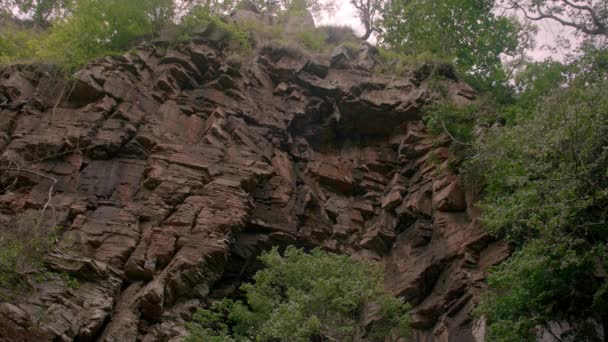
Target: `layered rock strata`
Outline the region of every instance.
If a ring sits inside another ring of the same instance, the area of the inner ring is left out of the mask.
[[[426,133],[421,107],[438,99],[426,67],[403,77],[374,73],[376,49],[368,45],[338,47],[330,58],[312,57],[293,49],[276,46],[260,47],[253,60],[237,68],[225,63],[225,54],[214,39],[199,36],[192,43],[172,47],[161,42],[143,45],[127,54],[93,62],[67,80],[49,66],[13,66],[0,72],[0,146],[2,158],[0,221],[5,227],[28,215],[43,215],[44,224],[62,227],[57,250],[44,259],[47,279],[31,283],[32,290],[0,305],[0,341],[179,341],[185,334],[184,322],[205,299],[227,295],[257,267],[255,257],[272,246],[320,247],[359,258],[379,260],[386,265],[386,290],[411,302],[414,333],[402,341],[475,341],[475,321],[470,311],[478,299],[487,268],[506,256],[506,247],[491,240],[478,224],[476,211],[459,178],[450,167],[449,139],[434,139]],[[475,95],[469,87],[446,72],[444,84],[449,100],[466,105]],[[69,286],[61,273],[76,278],[79,286]]]

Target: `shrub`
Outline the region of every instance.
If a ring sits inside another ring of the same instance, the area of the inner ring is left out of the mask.
[[[144,0],[125,1],[119,0],[79,0],[71,10],[72,14],[64,20],[56,21],[51,29],[49,36],[40,42],[37,53],[38,58],[58,63],[70,69],[76,68],[93,59],[106,55],[124,52],[138,39],[152,36],[154,32],[153,20],[148,15],[149,7],[152,2]]]
[[[493,269],[488,282],[493,291],[486,296],[476,311],[478,315],[485,315],[489,328],[486,338],[490,341],[536,341],[535,327],[549,328],[549,323],[562,318],[575,324],[575,328],[563,335],[571,335],[567,341],[598,341],[594,330],[587,319],[594,316],[593,309],[599,309],[592,297],[569,302],[566,299],[572,296],[573,292],[585,291],[589,288],[601,289],[602,282],[593,276],[596,260],[603,254],[598,248],[587,249],[584,243],[560,237],[551,241],[543,240],[535,240],[525,246],[504,263]],[[605,299],[606,295],[601,293],[600,298]]]
[[[38,272],[42,267],[42,259],[52,248],[58,236],[58,229],[44,224],[36,211],[32,213],[23,215],[9,224],[4,226],[0,232],[0,296],[6,298],[10,298],[22,290],[27,288],[27,278],[28,274]]]
[[[365,307],[373,303],[377,307],[376,314],[378,318],[371,326],[368,339],[372,341],[384,341],[395,329],[403,336],[409,329],[409,306],[402,301],[385,293],[383,289],[383,269],[374,263],[353,261],[350,257],[314,250],[310,254],[290,246],[282,257],[276,248],[260,257],[266,268],[255,274],[254,283],[242,285],[245,301],[222,300],[205,309],[199,309],[189,327],[190,334],[189,341],[307,341],[317,338],[327,338],[338,341],[349,341],[353,338]]]
[[[605,324],[608,320],[608,297],[606,276],[608,252],[606,248],[608,221],[608,185],[606,137],[608,133],[608,101],[604,94],[608,81],[581,77],[538,97],[529,114],[518,117],[514,125],[488,131],[478,145],[475,158],[471,160],[472,167],[482,170],[485,186],[484,198],[479,204],[483,211],[482,220],[486,228],[496,236],[512,243],[516,250],[514,256],[491,273],[488,280],[491,290],[479,310],[488,318],[490,336],[498,341],[524,341],[536,338],[530,327],[545,327],[551,322],[565,320],[570,323],[569,340],[593,340],[582,336],[594,330],[588,328],[588,319],[593,318]]]
[[[315,30],[308,30],[299,32],[295,37],[296,42],[298,43],[306,49],[313,52],[323,52],[328,50],[328,44],[326,43],[327,35],[325,31],[321,30],[313,29]]]
[[[284,32],[282,25],[270,24],[260,24],[260,22],[253,20],[248,20],[244,21],[240,21],[238,25],[244,30],[248,32],[254,36],[256,44],[261,43],[278,40],[282,39]]]
[[[381,63],[376,66],[376,72],[400,75],[411,74],[416,78],[421,79],[425,79],[429,77],[439,75],[455,77],[455,71],[453,65],[452,60],[446,57],[440,57],[426,52],[416,55],[408,55],[389,49],[383,47],[379,47],[379,58]]]
[[[473,141],[473,129],[478,117],[475,104],[459,108],[445,101],[441,101],[426,107],[424,117],[428,131],[432,134],[437,136],[447,134],[458,143],[468,144]]]
[[[36,33],[34,30],[17,26],[7,22],[0,26],[0,65],[4,65],[19,62],[31,62],[35,57],[36,50],[35,47],[38,41],[43,35],[42,33]]]
[[[231,52],[240,54],[242,56],[246,56],[251,54],[253,50],[250,40],[250,33],[237,24],[225,22],[220,18],[216,16],[210,15],[209,11],[204,6],[197,6],[190,11],[182,20],[179,26],[180,40],[187,41],[192,39],[191,32],[200,32],[204,31],[211,32],[216,31],[224,36],[221,43],[223,48],[227,48]]]
[[[360,43],[361,39],[357,37],[353,30],[347,26],[336,26],[330,25],[328,26],[321,26],[316,29],[323,32],[324,32],[326,36],[326,43],[332,45],[336,45],[341,43],[348,42]]]

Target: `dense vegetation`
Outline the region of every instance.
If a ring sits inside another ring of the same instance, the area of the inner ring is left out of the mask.
[[[409,55],[418,55],[422,53],[429,53],[435,56],[452,58],[459,70],[478,86],[491,87],[495,81],[506,82],[500,58],[501,54],[512,55],[517,54],[521,36],[525,35],[524,28],[518,21],[513,18],[496,16],[493,12],[493,1],[463,0],[395,0],[387,3],[382,29],[382,39],[385,44],[400,52]]]
[[[0,228],[0,300],[9,300],[21,294],[27,293],[32,287],[33,283],[53,277],[62,279],[69,286],[76,286],[77,281],[66,274],[53,274],[45,270],[43,259],[52,250],[59,235],[60,229],[51,225],[47,217],[43,217],[35,210],[16,218],[12,221]]]
[[[430,133],[451,135],[454,152],[462,158],[457,167],[472,188],[482,194],[483,223],[492,234],[511,243],[514,255],[493,270],[489,278],[489,290],[477,311],[487,319],[489,341],[533,341],[539,329],[550,327],[552,322],[569,322],[569,329],[556,339],[576,341],[595,340],[596,323],[608,330],[608,229],[608,101],[604,93],[608,85],[608,52],[605,40],[608,33],[608,3],[604,0],[553,1],[543,0],[352,0],[366,31],[363,38],[376,37],[385,65],[378,67],[377,72],[400,71],[406,65],[429,61],[454,64],[458,73],[480,91],[479,101],[461,109],[444,102],[428,107],[426,120]],[[229,33],[232,53],[242,58],[252,52],[251,33],[269,39],[288,40],[315,53],[327,53],[339,40],[334,39],[339,29],[323,28],[286,38],[281,30],[232,23],[220,17],[241,5],[237,1],[108,0],[1,0],[0,64],[34,61],[55,62],[72,69],[103,55],[124,52],[138,42],[172,32],[175,41],[188,40],[191,32],[209,24]],[[385,297],[379,289],[380,271],[366,272],[370,266],[350,262],[348,258],[315,252],[310,255],[290,248],[282,258],[275,250],[262,258],[267,267],[254,277],[254,283],[242,287],[243,301],[222,301],[199,311],[190,328],[194,337],[217,341],[252,339],[305,340],[323,335],[339,340],[354,333],[363,304],[375,301],[388,311],[376,329],[394,328],[406,322],[405,305]],[[504,14],[506,8],[518,11],[533,22],[544,19],[575,29],[584,47],[561,62],[551,60],[530,62],[527,54],[533,45],[534,26]],[[332,6],[316,0],[253,1],[254,5],[280,21],[309,9],[317,16]],[[16,13],[31,20],[25,23],[11,18]]]
[[[225,17],[241,4],[233,1],[157,0],[136,0],[130,1],[108,0],[42,0],[38,1],[22,0],[0,0],[0,65],[22,62],[38,62],[58,64],[71,71],[94,59],[104,56],[123,53],[143,41],[160,37],[178,42],[191,39],[193,32],[202,32],[208,25],[227,33],[230,50],[242,57],[251,53],[252,35],[269,40],[278,40],[300,45],[315,52],[327,51],[327,30],[322,28],[288,35],[283,32],[281,25],[270,28],[262,27],[254,21],[250,23],[242,22],[237,24]],[[316,0],[266,1],[248,1],[248,6],[254,5],[272,16],[277,23],[281,24],[290,16],[304,16],[307,9],[316,15],[332,7]],[[18,20],[13,16],[15,12],[26,20]]]
[[[479,310],[489,318],[491,340],[504,341],[532,340],[534,327],[548,327],[552,321],[570,321],[571,327],[562,339],[581,341],[594,340],[595,329],[590,328],[589,318],[595,318],[600,325],[608,328],[608,283],[606,278],[608,198],[608,102],[604,94],[607,84],[605,64],[607,55],[604,51],[590,48],[583,57],[567,65],[544,63],[531,65],[526,72],[536,73],[534,78],[524,72],[528,83],[520,96],[520,101],[504,111],[509,120],[507,126],[488,132],[477,144],[476,157],[469,161],[471,169],[483,169],[485,196],[481,204],[485,226],[497,236],[510,241],[516,248],[514,255],[496,269],[488,280],[493,290]]]
[[[357,262],[346,256],[342,256],[317,250],[308,253],[290,246],[282,257],[276,248],[260,257],[265,267],[254,275],[254,283],[242,285],[243,301],[226,299],[214,303],[208,308],[198,310],[189,328],[191,335],[188,341],[285,341],[304,342],[312,340],[351,341],[358,334],[364,334],[369,341],[382,341],[394,331],[403,336],[409,329],[408,305],[383,291],[383,270],[379,265],[369,262]],[[365,313],[374,317],[370,331],[363,331],[360,325]]]

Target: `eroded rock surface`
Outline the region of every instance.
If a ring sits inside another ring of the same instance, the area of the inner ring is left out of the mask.
[[[144,45],[121,57],[109,57],[90,64],[68,81],[58,76],[53,67],[15,66],[2,71],[0,78],[0,144],[3,166],[0,219],[3,225],[32,211],[41,212],[52,186],[52,211],[47,207],[44,218],[65,229],[57,244],[62,248],[45,259],[47,269],[79,279],[79,286],[70,287],[60,278],[36,284],[36,290],[0,306],[0,334],[3,341],[179,341],[186,333],[183,323],[206,298],[226,295],[255,268],[255,256],[272,246],[317,246],[356,257],[380,260],[386,264],[386,288],[413,303],[413,335],[402,341],[475,341],[471,309],[478,299],[487,268],[506,256],[507,250],[499,243],[493,242],[479,226],[470,195],[465,194],[458,176],[450,168],[449,138],[438,142],[426,134],[420,107],[438,99],[423,76],[402,77],[372,73],[376,51],[366,44],[358,50],[340,46],[330,59],[311,58],[276,47],[266,47],[239,70],[223,62],[223,53],[202,36],[193,43],[169,48],[160,43]],[[447,79],[450,100],[462,105],[475,95],[465,83]]]

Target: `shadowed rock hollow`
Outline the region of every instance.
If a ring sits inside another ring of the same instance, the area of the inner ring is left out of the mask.
[[[146,44],[121,57],[108,57],[90,64],[69,80],[59,77],[51,66],[13,66],[0,72],[0,147],[2,151],[2,188],[10,189],[0,194],[0,222],[5,225],[18,218],[42,211],[52,190],[52,203],[45,211],[45,223],[64,227],[58,243],[61,248],[43,260],[47,269],[78,278],[79,286],[70,288],[60,276],[31,284],[35,289],[0,306],[0,341],[179,341],[185,333],[184,323],[205,298],[225,296],[256,269],[255,256],[273,246],[296,245],[314,247],[384,262],[387,290],[413,303],[413,335],[402,341],[481,341],[471,309],[478,300],[487,268],[506,256],[506,247],[493,241],[479,226],[471,196],[465,193],[458,176],[449,168],[449,139],[431,139],[425,131],[420,107],[439,98],[424,72],[405,77],[372,73],[377,60],[375,48],[364,44],[357,49],[339,46],[329,59],[308,57],[287,48],[269,46],[259,49],[252,61],[237,69],[225,63],[225,54],[203,35],[176,48],[162,43]],[[467,85],[455,79],[444,80],[450,101],[465,105],[475,94]]]

